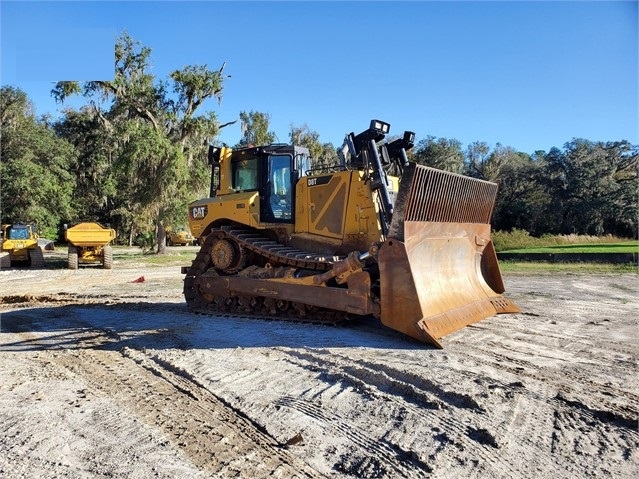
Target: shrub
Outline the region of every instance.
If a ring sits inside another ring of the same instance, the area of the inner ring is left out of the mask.
[[[496,251],[504,251],[529,247],[533,244],[536,238],[530,236],[530,235],[526,230],[520,229],[514,229],[511,231],[497,231],[492,233],[492,240]]]
[[[574,234],[564,235],[544,235],[541,237],[532,237],[526,230],[518,229],[514,229],[511,231],[494,231],[491,236],[496,251],[501,252],[521,249],[562,245],[571,244],[611,243],[618,243],[626,240],[610,235],[603,236],[581,235]]]
[[[156,236],[154,232],[140,232],[136,237],[134,243],[141,248],[143,252],[148,253],[152,252],[155,248],[156,244]]]

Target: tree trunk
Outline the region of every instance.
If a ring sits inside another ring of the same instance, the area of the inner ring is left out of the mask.
[[[164,226],[162,222],[158,220],[156,227],[157,249],[157,254],[167,254],[166,239],[166,231]]]

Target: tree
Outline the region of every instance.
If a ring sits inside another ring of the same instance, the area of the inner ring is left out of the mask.
[[[545,187],[552,200],[546,213],[551,232],[601,235],[605,233],[637,234],[637,170],[639,162],[638,147],[625,142],[593,142],[583,139],[574,139],[564,145],[564,152],[554,147],[545,157]]]
[[[77,156],[76,165],[73,172],[75,176],[74,197],[76,201],[73,215],[67,220],[74,222],[78,220],[95,221],[105,224],[110,224],[118,230],[121,222],[116,213],[120,201],[126,200],[118,190],[122,186],[118,180],[117,172],[114,168],[114,159],[117,154],[118,139],[114,137],[113,131],[105,129],[95,110],[85,107],[77,111],[71,109],[65,110],[65,116],[53,125],[54,129],[58,136],[65,139],[74,145]]]
[[[23,91],[13,87],[2,87],[0,91],[0,117],[2,121],[2,140],[0,144],[0,177],[2,181],[0,203],[3,222],[36,222],[38,233],[55,241],[57,237],[59,223],[73,210],[75,199],[72,195],[74,179],[69,172],[74,167],[75,155],[72,145],[66,141],[57,137],[52,129],[34,117],[32,105]]]
[[[275,142],[276,138],[275,132],[269,131],[270,114],[253,111],[247,112],[243,111],[239,114],[242,130],[242,138],[236,147],[241,148],[251,146],[259,146],[268,145]]]
[[[614,172],[611,177],[614,182],[613,194],[608,197],[607,211],[605,213],[604,229],[608,232],[620,236],[638,238],[639,232],[639,145],[632,145],[626,140],[605,143],[604,147],[608,161],[615,165]]]
[[[10,130],[14,130],[20,127],[23,123],[31,121],[35,116],[35,110],[33,105],[24,91],[12,86],[4,86],[1,88],[0,103],[0,123],[3,134]]]
[[[76,82],[58,82],[52,92],[57,101],[62,101],[70,95],[80,93],[90,100],[90,106],[107,131],[113,131],[118,139],[115,166],[120,171],[119,178],[129,178],[132,186],[127,192],[132,195],[128,205],[134,221],[148,228],[155,227],[159,253],[165,253],[166,225],[186,221],[186,203],[205,193],[208,178],[205,152],[207,140],[216,136],[220,129],[228,125],[220,125],[214,113],[197,114],[206,99],[222,99],[225,65],[214,71],[200,65],[187,66],[170,74],[170,80],[156,82],[154,76],[149,72],[150,48],[142,46],[125,33],[117,39],[115,47],[115,77],[113,81],[89,81],[81,85]]]
[[[292,144],[305,147],[309,149],[310,155],[313,160],[313,168],[329,168],[339,165],[339,160],[336,148],[330,143],[321,143],[319,139],[319,133],[311,129],[305,124],[301,126],[291,126],[289,137]]]
[[[546,226],[542,213],[547,209],[550,199],[542,187],[540,181],[543,171],[543,162],[534,160],[529,154],[515,151],[512,147],[503,147],[499,143],[490,155],[489,163],[496,169],[497,182],[499,186],[492,223],[494,229],[501,230],[523,229],[533,234],[543,234]]]
[[[427,136],[426,139],[420,140],[414,148],[414,161],[420,164],[455,173],[461,174],[464,167],[464,154],[459,141],[454,139],[438,138],[431,136]]]
[[[498,176],[498,166],[495,162],[495,157],[491,155],[490,148],[487,143],[477,141],[472,143],[467,147],[466,156],[465,174],[480,179],[488,181],[496,181]]]

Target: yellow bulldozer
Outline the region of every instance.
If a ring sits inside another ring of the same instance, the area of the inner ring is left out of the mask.
[[[116,233],[113,229],[104,227],[98,223],[92,222],[83,222],[69,228],[65,224],[65,239],[69,243],[67,260],[68,268],[73,270],[78,269],[79,264],[101,264],[104,269],[111,269],[113,262],[113,255],[112,248],[110,244],[116,237]]]
[[[333,324],[354,317],[376,317],[385,325],[421,341],[441,347],[440,337],[498,313],[516,313],[520,309],[502,294],[505,289],[491,237],[490,223],[497,192],[497,184],[427,167],[408,161],[406,152],[413,146],[415,134],[407,130],[401,138],[384,142],[391,125],[374,119],[364,132],[347,134],[340,152],[340,166],[330,169],[314,168],[307,148],[283,144],[237,149],[209,147],[208,158],[212,168],[210,196],[188,205],[189,227],[202,245],[190,267],[183,267],[185,298],[189,309],[200,312],[227,312]]]
[[[38,242],[38,236],[34,230],[33,225],[26,223],[2,224],[2,235],[0,251],[0,267],[5,268],[22,264],[35,268],[40,268],[44,266],[44,258],[42,250]]]

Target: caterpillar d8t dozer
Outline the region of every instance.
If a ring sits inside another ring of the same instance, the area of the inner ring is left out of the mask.
[[[184,296],[190,309],[201,312],[228,312],[301,321],[335,323],[353,316],[377,317],[384,325],[441,348],[439,338],[497,313],[518,312],[517,306],[503,296],[504,287],[491,237],[490,222],[498,185],[408,162],[406,151],[413,147],[414,133],[408,132],[392,142],[383,141],[391,126],[374,119],[368,129],[358,134],[349,133],[340,152],[341,166],[330,169],[314,169],[307,148],[280,144],[235,150],[210,146],[208,157],[213,170],[210,197],[189,204],[189,227],[202,245],[190,267],[184,267]]]

